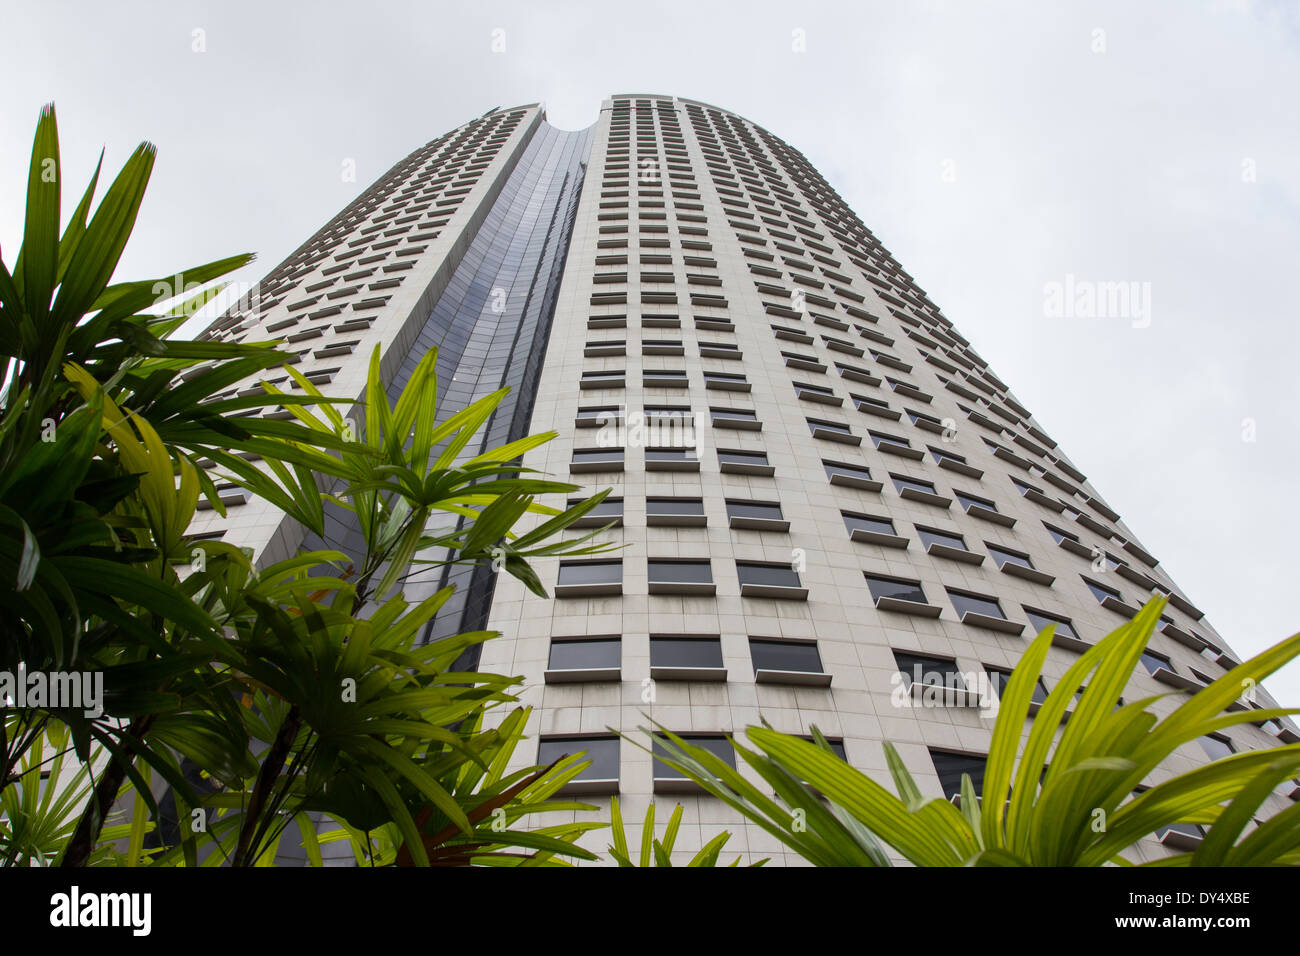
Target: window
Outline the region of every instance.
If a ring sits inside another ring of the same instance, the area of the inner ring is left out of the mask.
[[[741,373],[728,373],[705,370],[703,375],[707,388],[714,389],[742,391],[749,391],[751,387],[747,381],[746,376]]]
[[[823,666],[815,641],[796,641],[771,638],[750,637],[749,642],[756,682],[789,683],[830,686],[830,675],[823,672]]]
[[[690,423],[692,418],[690,406],[668,406],[646,405],[643,410],[648,424],[653,425],[661,423],[678,424]]]
[[[653,679],[678,680],[707,680],[726,681],[727,672],[724,667],[720,640],[719,636],[659,635],[650,635],[651,675]]]
[[[870,516],[848,512],[841,512],[845,525],[851,536],[857,531],[863,531],[881,535],[896,536],[894,524],[890,519]]]
[[[894,650],[893,654],[905,687],[912,687],[917,685],[947,687],[959,690],[967,690],[965,681],[954,660]]]
[[[623,470],[625,453],[623,448],[597,448],[595,449],[573,449],[570,465],[570,472],[619,471]]]
[[[989,552],[1001,569],[1004,565],[1011,564],[1032,569],[1033,565],[1028,555],[986,543]]]
[[[829,388],[800,382],[793,382],[797,396],[802,399],[838,405],[843,401],[835,396],[833,390]]]
[[[1003,697],[1012,672],[997,668],[986,666],[985,670],[999,698]],[[1040,676],[1034,686],[1031,701],[1031,713],[1034,709],[1033,705],[1040,705],[1046,701],[1048,695],[1048,691]]]
[[[737,571],[742,596],[787,598],[805,601],[807,597],[807,589],[802,586],[799,576],[789,565],[751,562],[737,562]]]
[[[676,448],[646,447],[645,452],[646,470],[663,470],[698,471],[700,464],[694,448]]]
[[[888,602],[885,609],[897,609],[888,606],[888,603],[904,602],[908,604],[927,605],[927,600],[920,581],[865,574],[869,590],[878,608],[882,606],[882,602]]]
[[[702,499],[694,498],[648,497],[646,503],[647,525],[678,525],[701,526],[707,523]]]
[[[574,596],[620,594],[622,590],[622,560],[618,561],[582,561],[562,562],[559,568],[555,593],[557,597]]]
[[[774,468],[770,465],[766,453],[735,450],[719,449],[717,453],[721,472],[732,473],[762,475],[769,476],[774,474]]]
[[[932,749],[930,755],[945,796],[950,799],[961,794],[961,781],[963,775],[969,775],[976,794],[981,794],[983,786],[986,756],[965,754]]]
[[[823,460],[822,462],[827,476],[831,483],[861,488],[865,490],[879,490],[880,483],[873,480],[870,471],[866,466],[849,464],[837,461]]]
[[[958,491],[954,491],[955,495],[965,510],[969,512],[971,508],[982,508],[991,511],[996,511],[996,504],[992,501]]]
[[[923,543],[928,547],[932,545],[963,551],[967,551],[964,539],[960,534],[943,532],[934,529],[917,526],[917,530]]]
[[[727,499],[726,504],[730,527],[735,528],[762,530],[788,530],[789,522],[785,520],[779,503]]]
[[[548,765],[566,755],[584,753],[592,763],[574,778],[561,792],[576,794],[616,793],[618,789],[619,765],[619,737],[611,735],[593,735],[589,736],[543,737],[539,740],[537,762],[542,765]]]
[[[1059,545],[1068,540],[1078,544],[1079,540],[1078,536],[1058,528],[1048,523],[1044,522],[1044,526],[1057,544]]]
[[[1026,607],[1022,607],[1026,614],[1030,623],[1036,634],[1040,633],[1050,625],[1055,625],[1055,634],[1079,640],[1079,636],[1073,627],[1069,619]]]
[[[965,457],[930,446],[927,446],[931,452],[936,462],[941,464],[946,461],[965,465],[967,461]]]
[[[625,371],[620,369],[607,371],[586,371],[582,373],[580,386],[585,389],[596,388],[623,388],[625,384]]]
[[[756,430],[761,429],[761,423],[757,418],[756,412],[749,410],[718,408],[710,408],[713,425],[721,427]]]
[[[855,393],[850,395],[858,410],[870,413],[875,413],[881,411],[889,413],[887,417],[896,417],[897,413],[894,413],[886,401],[863,396]]]
[[[860,444],[861,439],[853,435],[851,430],[847,425],[818,419],[805,419],[813,437],[856,444]]]
[[[847,762],[846,751],[842,739],[836,738],[825,738],[827,744],[831,750],[839,759]],[[815,738],[810,735],[797,735],[802,739],[812,743],[816,743]]]
[[[1228,737],[1220,734],[1208,734],[1197,739],[1208,756],[1213,760],[1224,758],[1236,752],[1236,748]]]
[[[688,381],[685,371],[656,370],[646,370],[643,374],[643,383],[645,388],[688,388]]]
[[[618,406],[600,406],[598,407],[580,407],[577,411],[575,424],[581,427],[591,427],[606,424],[614,424],[622,418],[622,409]]]
[[[1107,600],[1118,601],[1122,600],[1120,592],[1095,582],[1085,577],[1084,581],[1088,588],[1100,603],[1105,604]]]
[[[891,478],[896,488],[900,493],[907,489],[909,489],[931,495],[936,495],[936,488],[932,483],[925,481],[897,475],[891,473]]]
[[[959,617],[964,617],[965,614],[970,613],[1001,619],[1006,619],[997,599],[992,597],[979,595],[947,588],[948,594]]]
[[[1161,669],[1173,671],[1173,668],[1168,658],[1154,652],[1148,649],[1143,651],[1140,657],[1141,662],[1149,674],[1154,674]]]
[[[592,507],[584,516],[573,523],[570,527],[602,527],[608,524],[620,524],[623,516],[623,498],[607,497]],[[567,503],[570,508],[574,507],[582,503],[583,499],[569,499]]]
[[[667,753],[657,736],[652,741],[654,791],[658,793],[671,792],[698,792],[699,788],[694,782],[684,777],[660,758]],[[676,735],[690,745],[707,750],[734,768],[735,764],[734,751],[726,736],[721,734],[683,734]]]
[[[910,442],[905,438],[869,429],[868,434],[877,450],[898,452],[901,448],[910,450]],[[921,453],[917,453],[918,458]]]
[[[715,594],[715,587],[712,576],[711,563],[708,559],[700,560],[660,560],[650,559],[647,564],[649,592],[653,594]]]
[[[621,662],[621,638],[616,636],[609,637],[552,639],[545,679],[547,683],[570,682],[593,680],[617,680],[620,674]]]

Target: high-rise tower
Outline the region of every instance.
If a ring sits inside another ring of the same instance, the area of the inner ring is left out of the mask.
[[[514,390],[483,438],[490,444],[553,428],[560,437],[526,456],[524,465],[613,493],[593,518],[623,550],[587,560],[538,562],[548,600],[485,570],[460,575],[458,601],[442,611],[428,638],[486,626],[503,634],[482,647],[482,670],[523,675],[538,750],[518,754],[526,763],[583,748],[595,761],[574,788],[595,798],[618,792],[633,819],[655,795],[689,804],[679,848],[688,853],[724,826],[737,833],[727,850],[791,863],[781,846],[616,737],[653,720],[728,754],[723,736],[765,719],[778,730],[807,735],[815,724],[865,773],[887,776],[880,740],[892,740],[928,795],[954,794],[963,771],[979,776],[993,723],[987,706],[1033,634],[1055,621],[1057,636],[1044,670],[1047,690],[1082,650],[1126,619],[1154,591],[1170,596],[1165,620],[1131,682],[1131,697],[1192,693],[1236,663],[1232,651],[1045,430],[801,154],[749,120],[705,104],[662,96],[622,95],[605,102],[593,128],[567,134],[548,125],[539,106],[494,111],[421,148],[389,172],[262,281],[255,309],[231,311],[203,334],[224,340],[283,338],[298,355],[299,368],[330,395],[359,396],[373,344],[382,343],[382,370],[395,391],[428,348],[439,348],[440,418],[507,384]],[[264,561],[285,557],[305,543],[302,530],[232,487],[228,520],[201,514],[197,531],[253,548]],[[1181,751],[1164,768],[1170,776],[1218,754],[1300,739],[1291,723],[1244,724]],[[1152,859],[1197,838],[1188,827],[1147,839],[1138,852]],[[964,689],[943,696],[924,691],[927,679]],[[354,531],[333,519],[326,538],[340,541]],[[1151,705],[1161,715],[1177,706],[1177,696]]]

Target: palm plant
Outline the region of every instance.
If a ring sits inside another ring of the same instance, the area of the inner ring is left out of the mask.
[[[506,858],[506,844],[529,849],[517,859],[543,863],[568,848],[581,828],[528,833],[492,825],[525,817],[571,769],[568,763],[504,779],[490,768],[511,732],[481,729],[485,712],[511,702],[514,678],[453,670],[459,652],[492,635],[480,632],[421,647],[419,632],[448,599],[447,589],[410,604],[398,588],[418,555],[439,546],[451,561],[499,560],[499,567],[540,589],[527,560],[539,554],[590,553],[589,538],[555,540],[604,496],[562,513],[539,504],[537,495],[575,491],[577,486],[522,477],[518,457],[553,435],[534,436],[459,462],[455,460],[501,399],[501,392],[438,424],[432,355],[392,407],[378,382],[378,353],[364,402],[323,396],[292,369],[277,343],[179,342],[171,337],[212,288],[169,310],[171,280],[109,284],[134,223],[155,155],[142,143],[90,217],[99,170],[61,234],[58,139],[53,106],[42,111],[33,145],[24,240],[12,271],[0,261],[0,580],[0,670],[103,672],[103,713],[0,702],[0,862],[183,864],[267,865],[287,823],[330,815],[358,833],[378,835],[416,864]],[[324,535],[324,487],[357,516],[367,536],[364,554],[312,551],[259,570],[244,549],[188,536],[200,496],[223,515],[218,479],[242,485],[318,536]],[[161,815],[154,787],[167,786],[182,825],[175,845],[143,846]],[[281,367],[302,389],[288,395],[270,384],[227,398],[231,385]],[[84,772],[51,778],[60,792],[48,800],[35,766],[73,756]],[[252,260],[245,254],[183,272],[203,284]],[[511,527],[526,510],[551,516],[539,528],[515,538]],[[441,514],[455,517],[454,530],[428,530]],[[295,412],[297,421],[258,416],[277,407]],[[195,793],[194,778],[210,781],[212,793]],[[345,421],[336,404],[364,409]],[[115,812],[127,829],[104,827]]]
[[[1295,865],[1300,862],[1300,803],[1248,829],[1268,795],[1300,769],[1300,743],[1232,754],[1136,792],[1176,747],[1231,726],[1290,715],[1295,709],[1230,708],[1243,691],[1300,654],[1300,635],[1293,636],[1232,669],[1161,719],[1148,709],[1157,697],[1122,703],[1120,697],[1158,621],[1165,599],[1152,599],[1137,615],[1081,655],[1040,706],[1026,740],[1022,738],[1034,691],[1054,630],[1050,625],[1029,645],[1003,692],[979,794],[964,774],[959,808],[947,800],[925,798],[892,746],[884,746],[897,795],[837,757],[818,733],[812,742],[754,725],[745,730],[752,750],[733,740],[736,754],[773,790],[775,797],[715,755],[662,729],[651,733],[657,756],[814,864],[830,866],[889,866],[891,852],[917,866],[1093,866],[1130,863],[1125,854],[1138,840],[1162,828],[1180,824],[1205,825],[1209,831],[1196,849],[1164,858],[1150,865]]]
[[[680,804],[676,804],[661,838],[656,836],[654,803],[648,805],[643,823],[639,855],[634,862],[631,854],[617,796],[611,798],[611,827],[613,842],[607,851],[620,867],[672,867],[671,856],[679,830],[683,809]],[[687,867],[716,868],[721,852],[732,835],[725,831],[711,838],[688,862]],[[750,865],[754,867],[764,866],[768,859],[762,859]],[[740,857],[736,857],[729,866],[739,866]]]

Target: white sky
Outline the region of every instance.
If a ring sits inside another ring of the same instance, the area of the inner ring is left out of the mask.
[[[1297,541],[1297,309],[1290,295],[1300,249],[1300,6],[1268,3],[652,2],[534,3],[8,2],[0,2],[0,247],[13,263],[32,133],[41,104],[57,102],[69,211],[105,145],[110,176],[143,138],[159,145],[158,165],[118,278],[154,278],[239,251],[257,251],[261,259],[238,278],[258,279],[408,151],[493,107],[544,101],[552,123],[571,130],[594,122],[600,100],[619,91],[673,94],[713,103],[752,119],[804,152],[1036,416],[1239,653],[1250,655],[1300,629],[1293,599]],[[1150,283],[1151,321],[1045,317],[1044,285],[1069,276],[1088,281]],[[1300,664],[1267,682],[1283,703],[1300,701]],[[791,50],[795,29],[805,31],[806,53]],[[341,180],[346,160],[356,161],[356,182]],[[505,52],[491,52],[495,29],[504,30]],[[1255,423],[1255,441],[1243,441],[1243,419]]]

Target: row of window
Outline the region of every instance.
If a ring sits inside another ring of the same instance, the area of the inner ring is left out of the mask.
[[[726,681],[728,673],[724,667],[720,637],[716,635],[649,635],[651,676],[658,680]],[[547,683],[563,683],[618,680],[621,668],[622,640],[617,634],[552,639],[545,679]],[[750,636],[749,645],[755,680],[760,683],[789,683],[813,686],[830,686],[831,676],[824,671],[816,641]]]

